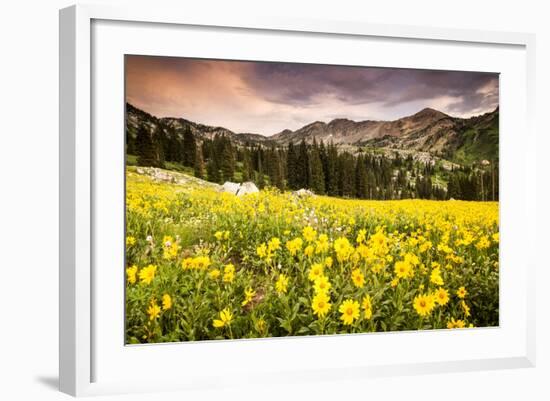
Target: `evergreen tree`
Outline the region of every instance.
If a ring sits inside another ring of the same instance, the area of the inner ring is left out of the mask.
[[[308,158],[309,162],[309,167],[308,171],[310,172],[309,185],[312,191],[318,194],[325,194],[325,180],[323,170],[322,162],[320,156],[318,147],[315,138]]]
[[[358,198],[365,199],[368,197],[368,176],[364,158],[361,154],[356,159],[356,166],[355,170],[356,176],[356,195]]]
[[[244,150],[243,148],[242,160],[243,164],[242,175],[242,182],[246,182],[251,180],[253,176],[253,170],[250,152],[246,147]]]
[[[308,182],[310,176],[308,151],[306,143],[303,138],[298,149],[298,157],[296,165],[296,188],[309,188],[309,180]]]
[[[216,158],[210,158],[206,165],[208,180],[209,181],[217,183],[222,183],[222,177],[219,168],[215,159]]]
[[[264,172],[263,170],[261,152],[258,152],[258,164],[257,177],[255,181],[260,189],[264,188],[265,186],[265,181]]]
[[[202,154],[202,150],[201,147],[197,147],[196,150],[194,173],[195,177],[203,179],[204,177],[204,171],[205,169],[204,162]]]
[[[233,181],[234,177],[236,162],[236,157],[235,152],[231,143],[229,139],[224,136],[222,138],[222,148],[220,156],[220,166],[222,173],[222,177],[224,181]]]
[[[196,141],[194,136],[189,126],[187,126],[184,132],[183,139],[183,155],[182,162],[184,166],[193,167],[195,163],[196,149]]]
[[[325,185],[326,193],[331,196],[335,196],[339,193],[338,186],[338,175],[337,171],[338,163],[338,154],[336,146],[331,142],[328,147],[327,151],[326,162],[326,168],[324,169],[325,181]]]
[[[138,157],[137,161],[138,165],[143,166],[156,166],[155,151],[152,139],[147,129],[143,123],[138,126],[136,141],[136,150]]]
[[[353,156],[348,152],[344,152],[338,156],[338,191],[340,196],[347,197],[355,197],[355,161]]]
[[[153,146],[155,154],[155,167],[165,168],[165,159],[164,152],[165,144],[167,141],[165,133],[162,124],[158,123],[155,129],[152,140],[153,140]]]
[[[128,128],[126,128],[126,154],[135,155],[136,153],[136,149],[135,140],[133,136]]]
[[[295,146],[290,142],[288,146],[287,155],[287,184],[290,189],[298,189],[298,183],[299,179],[297,177],[298,161],[298,157]]]
[[[273,147],[268,154],[267,160],[268,162],[267,168],[268,174],[270,178],[270,184],[282,190],[284,189],[283,173],[282,169],[280,156],[278,150]]]

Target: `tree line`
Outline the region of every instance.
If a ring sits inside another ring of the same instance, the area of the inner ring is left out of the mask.
[[[414,198],[431,199],[498,200],[498,167],[494,164],[446,169],[440,165],[417,161],[411,156],[403,157],[397,152],[389,157],[383,154],[342,151],[334,144],[317,143],[315,139],[311,145],[302,140],[299,144],[290,143],[286,146],[267,146],[253,143],[235,144],[227,136],[217,134],[211,139],[197,140],[188,126],[179,134],[172,128],[158,124],[152,129],[142,122],[134,136],[127,132],[126,139],[127,153],[137,156],[137,165],[165,168],[167,161],[193,170],[195,176],[212,182],[221,183],[228,181],[252,181],[261,188],[267,185],[284,190],[310,189],[317,194],[352,198],[385,200]]]

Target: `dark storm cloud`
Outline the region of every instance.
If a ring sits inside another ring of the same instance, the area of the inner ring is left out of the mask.
[[[493,110],[498,104],[498,75],[487,73],[337,66],[287,63],[274,63],[139,56],[126,56],[126,99],[135,106],[159,117],[182,117],[201,123],[225,127],[237,132],[252,132],[268,135],[287,129],[293,130],[317,120],[328,122],[335,118],[392,120],[413,114],[426,107],[431,107],[454,116],[469,117]]]
[[[462,113],[481,108],[494,108],[498,103],[498,74],[489,73],[416,70],[334,66],[280,63],[259,63],[254,66],[253,73],[246,80],[259,96],[273,102],[306,106],[316,104],[318,97],[330,96],[346,103],[355,104],[379,103],[391,107],[410,102],[445,97],[458,98],[447,110]]]

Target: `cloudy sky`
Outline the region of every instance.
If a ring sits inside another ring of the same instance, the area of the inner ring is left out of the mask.
[[[498,74],[484,73],[358,67],[285,63],[246,62],[139,56],[126,56],[126,96],[129,103],[157,117],[181,117],[203,124],[225,127],[235,132],[246,132],[271,135],[288,128],[294,130],[314,121],[328,122],[335,118],[348,118],[356,121],[367,120],[392,120],[412,114],[428,106],[454,116],[467,117],[491,111],[499,104]]]

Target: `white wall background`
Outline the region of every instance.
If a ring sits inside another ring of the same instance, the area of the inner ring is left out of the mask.
[[[36,400],[64,399],[69,397],[57,393],[58,279],[58,22],[58,9],[73,4],[65,0],[12,1],[2,3],[0,15],[0,346],[0,398],[7,400],[29,399]],[[440,0],[333,1],[327,2],[305,0],[247,1],[157,1],[149,3],[159,7],[172,3],[193,10],[207,10],[213,14],[245,13],[344,20],[363,20],[368,22],[530,32],[537,33],[537,120],[535,125],[539,140],[538,179],[539,206],[540,222],[537,233],[525,233],[543,249],[548,249],[549,234],[548,191],[550,172],[545,158],[550,144],[547,117],[550,63],[550,32],[545,1],[525,1],[466,0],[447,2]],[[255,387],[252,382],[250,389],[187,395],[191,399],[257,400],[326,399],[440,399],[452,400],[475,399],[549,399],[550,355],[548,344],[550,336],[549,298],[550,266],[542,251],[537,273],[537,335],[538,365],[532,369],[376,379],[360,382],[332,382],[268,388]],[[184,393],[121,396],[115,399],[148,400],[183,399]],[[132,4],[130,0],[96,0],[97,3]]]

